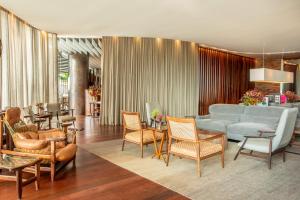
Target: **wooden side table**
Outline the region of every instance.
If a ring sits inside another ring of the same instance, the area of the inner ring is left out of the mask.
[[[168,127],[164,126],[160,129],[154,128],[152,127],[148,127],[147,129],[152,131],[152,133],[154,144],[154,151],[155,151],[153,156],[152,157],[152,158],[157,157],[159,159],[163,158],[164,162],[166,162],[165,158],[163,156],[163,146],[166,139],[167,141],[167,128]],[[161,133],[162,134],[162,138],[160,140],[160,144],[157,143],[159,142],[159,141],[156,136],[157,133]],[[159,147],[157,146],[159,145]]]
[[[53,128],[51,126],[51,124],[52,114],[48,114],[44,113],[46,114],[36,114],[34,115],[35,119],[34,122],[37,123],[38,128],[40,131],[40,126],[42,122],[45,122],[48,118],[49,125],[49,129]]]
[[[0,174],[0,180],[13,181],[17,182],[16,183],[17,193],[18,200],[22,198],[22,188],[27,185],[33,182],[35,182],[35,186],[37,191],[39,189],[40,169],[40,159],[31,157],[16,156],[14,155],[0,154],[0,169],[3,169],[8,170],[14,172],[15,175],[6,175]],[[31,166],[35,166],[34,172],[34,176],[27,179],[24,179],[22,176],[23,171],[26,167],[30,167]]]

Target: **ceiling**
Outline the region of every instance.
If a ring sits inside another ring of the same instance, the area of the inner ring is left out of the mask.
[[[88,37],[113,36],[124,36],[157,37],[192,41],[210,46],[241,52],[257,53],[261,53],[263,48],[266,53],[291,52],[300,52],[300,0],[201,0],[98,0],[28,0],[24,1],[18,0],[0,0],[1,5],[34,26],[43,30],[57,33],[64,36]]]

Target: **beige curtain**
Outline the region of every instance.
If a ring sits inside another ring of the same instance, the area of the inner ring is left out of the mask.
[[[121,123],[121,110],[140,112],[143,118],[145,115],[145,103],[155,101],[161,104],[165,114],[175,116],[195,115],[198,111],[199,87],[199,63],[198,46],[194,43],[163,39],[143,38],[111,37],[103,37],[104,56],[103,65],[102,105],[101,124],[114,124],[116,125]]]
[[[52,34],[38,30],[32,27],[5,11],[1,9],[0,14],[1,22],[0,20],[2,45],[1,69],[0,71],[1,79],[0,83],[1,107],[4,108],[8,106],[18,106],[22,107],[38,103],[39,102],[57,102],[57,72],[57,41],[56,34]]]

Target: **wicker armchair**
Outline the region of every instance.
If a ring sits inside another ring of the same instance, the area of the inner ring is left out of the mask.
[[[4,119],[4,123],[7,128],[10,135],[13,141],[14,148],[3,150],[0,152],[9,154],[18,155],[36,157],[40,158],[45,166],[41,168],[41,171],[46,171],[51,173],[51,181],[54,181],[56,173],[65,166],[71,161],[73,160],[73,164],[75,165],[75,160],[77,148],[76,143],[76,136],[75,132],[66,133],[58,129],[54,129],[45,131],[38,131],[37,127],[33,124],[27,125],[20,119],[21,109],[16,107],[7,109]]]
[[[166,164],[168,167],[170,154],[176,155],[180,157],[184,157],[198,161],[197,162],[197,172],[199,176],[201,176],[200,161],[218,154],[221,156],[221,162],[224,169],[224,135],[217,135],[203,139],[199,139],[196,128],[195,121],[193,118],[183,118],[167,117],[168,131],[169,141],[168,143],[167,162]],[[211,140],[221,139],[221,144],[214,144]]]
[[[122,112],[123,128],[123,138],[122,151],[124,150],[125,142],[125,141],[140,145],[141,152],[141,156],[143,159],[143,146],[154,142],[153,134],[153,130],[148,130],[144,127],[146,127],[146,123],[145,122],[141,122],[140,118],[140,114],[137,112]],[[160,140],[163,136],[162,133],[157,132],[155,136],[156,140]]]

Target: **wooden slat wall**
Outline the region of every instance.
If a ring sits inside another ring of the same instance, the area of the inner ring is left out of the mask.
[[[250,68],[255,68],[255,59],[232,54],[212,49],[200,47],[199,49],[200,55],[200,75],[199,108],[199,115],[207,114],[209,105],[217,103],[225,103],[234,104],[238,103],[244,93],[249,89],[254,87],[254,85],[250,83],[249,78]]]

